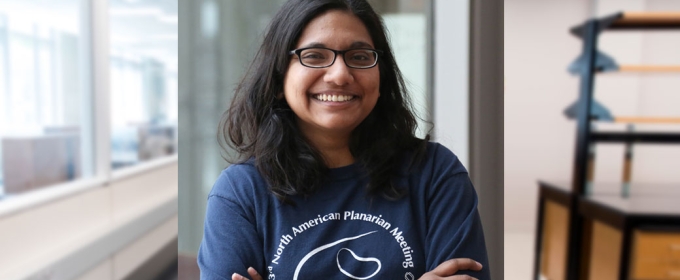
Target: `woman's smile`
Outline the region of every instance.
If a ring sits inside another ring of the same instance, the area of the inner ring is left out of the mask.
[[[311,96],[317,100],[325,102],[338,103],[338,102],[342,103],[347,102],[354,100],[355,96],[354,95],[338,94],[315,94]]]

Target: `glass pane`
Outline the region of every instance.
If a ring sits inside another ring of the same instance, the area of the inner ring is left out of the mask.
[[[182,147],[179,165],[179,203],[180,207],[179,234],[179,252],[195,256],[202,238],[206,199],[216,177],[227,164],[221,156],[222,150],[216,140],[217,129],[221,114],[225,111],[233,95],[234,87],[240,80],[261,42],[265,27],[285,0],[228,0],[224,1],[212,0],[180,1],[183,30],[181,45],[184,55],[182,69],[193,75],[182,75],[181,111],[183,124],[181,132]]]
[[[428,37],[427,23],[428,19],[426,14],[422,13],[392,13],[392,14],[382,14],[387,30],[390,31],[390,42],[397,62],[405,80],[415,112],[418,117],[418,125],[417,136],[423,138],[428,134],[431,125],[427,123],[430,119],[429,112],[430,95],[427,91],[428,87],[427,82],[427,35]]]
[[[177,63],[178,39],[177,26],[178,22],[177,9],[177,1],[166,0],[158,1],[133,1],[111,0],[109,13],[110,17],[110,64],[111,128],[112,168],[119,168],[152,159],[175,154],[177,150],[177,92],[178,70]]]
[[[80,0],[70,0],[55,2],[48,2],[36,0],[18,1],[0,0],[0,159],[0,199],[39,188],[91,176],[92,152],[84,149],[84,142],[91,130],[81,125],[93,117],[85,108],[92,108],[83,101],[89,99],[81,82],[84,71],[80,69],[85,52],[81,49],[80,15]]]
[[[416,135],[421,138],[425,137],[431,128],[430,104],[431,101],[427,78],[428,69],[433,66],[428,64],[428,58],[427,53],[429,32],[427,23],[430,19],[427,11],[428,1],[420,0],[403,0],[399,1],[389,0],[373,0],[369,1],[383,18],[385,26],[389,32],[389,38],[392,50],[407,86],[415,113],[418,117],[418,127]]]

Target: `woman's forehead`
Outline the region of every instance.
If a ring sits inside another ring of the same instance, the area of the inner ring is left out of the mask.
[[[370,43],[365,41],[353,41],[349,46],[348,48],[371,48],[374,46]],[[319,47],[325,48],[328,48],[329,46],[322,42],[318,42],[314,41],[312,42],[303,44],[298,47],[302,48]]]
[[[355,15],[348,11],[336,10],[332,10],[323,13],[311,20],[305,27],[298,41],[297,48],[314,46],[321,47],[338,48],[373,47],[373,41],[367,28],[361,20]]]

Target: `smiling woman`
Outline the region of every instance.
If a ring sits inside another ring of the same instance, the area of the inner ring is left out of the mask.
[[[237,88],[235,97],[220,126],[220,134],[226,143],[239,154],[233,165],[222,172],[209,195],[203,240],[197,257],[202,279],[242,279],[244,274],[255,279],[333,279],[346,276],[355,279],[430,279],[465,274],[482,279],[489,279],[488,263],[475,192],[465,168],[454,154],[443,146],[415,136],[417,125],[402,76],[397,66],[381,19],[365,0],[289,0],[272,19],[263,42],[248,72]],[[333,219],[323,219],[331,212]]]

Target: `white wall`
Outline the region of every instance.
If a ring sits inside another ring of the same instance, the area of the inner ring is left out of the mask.
[[[177,237],[177,161],[114,180],[108,185],[98,186],[76,194],[29,209],[0,217],[0,279],[73,279],[77,277],[81,279],[122,279],[144,262],[152,255]]]
[[[567,32],[569,28],[585,20],[589,14],[589,1],[585,0],[564,1],[560,0],[516,0],[505,2],[504,40],[505,48],[505,71],[504,157],[504,197],[505,209],[504,213],[505,231],[513,230],[534,231],[538,190],[537,179],[568,179],[572,169],[572,161],[575,144],[575,123],[566,119],[562,114],[563,109],[576,100],[578,93],[578,78],[568,75],[566,69],[581,51],[581,41]]]

